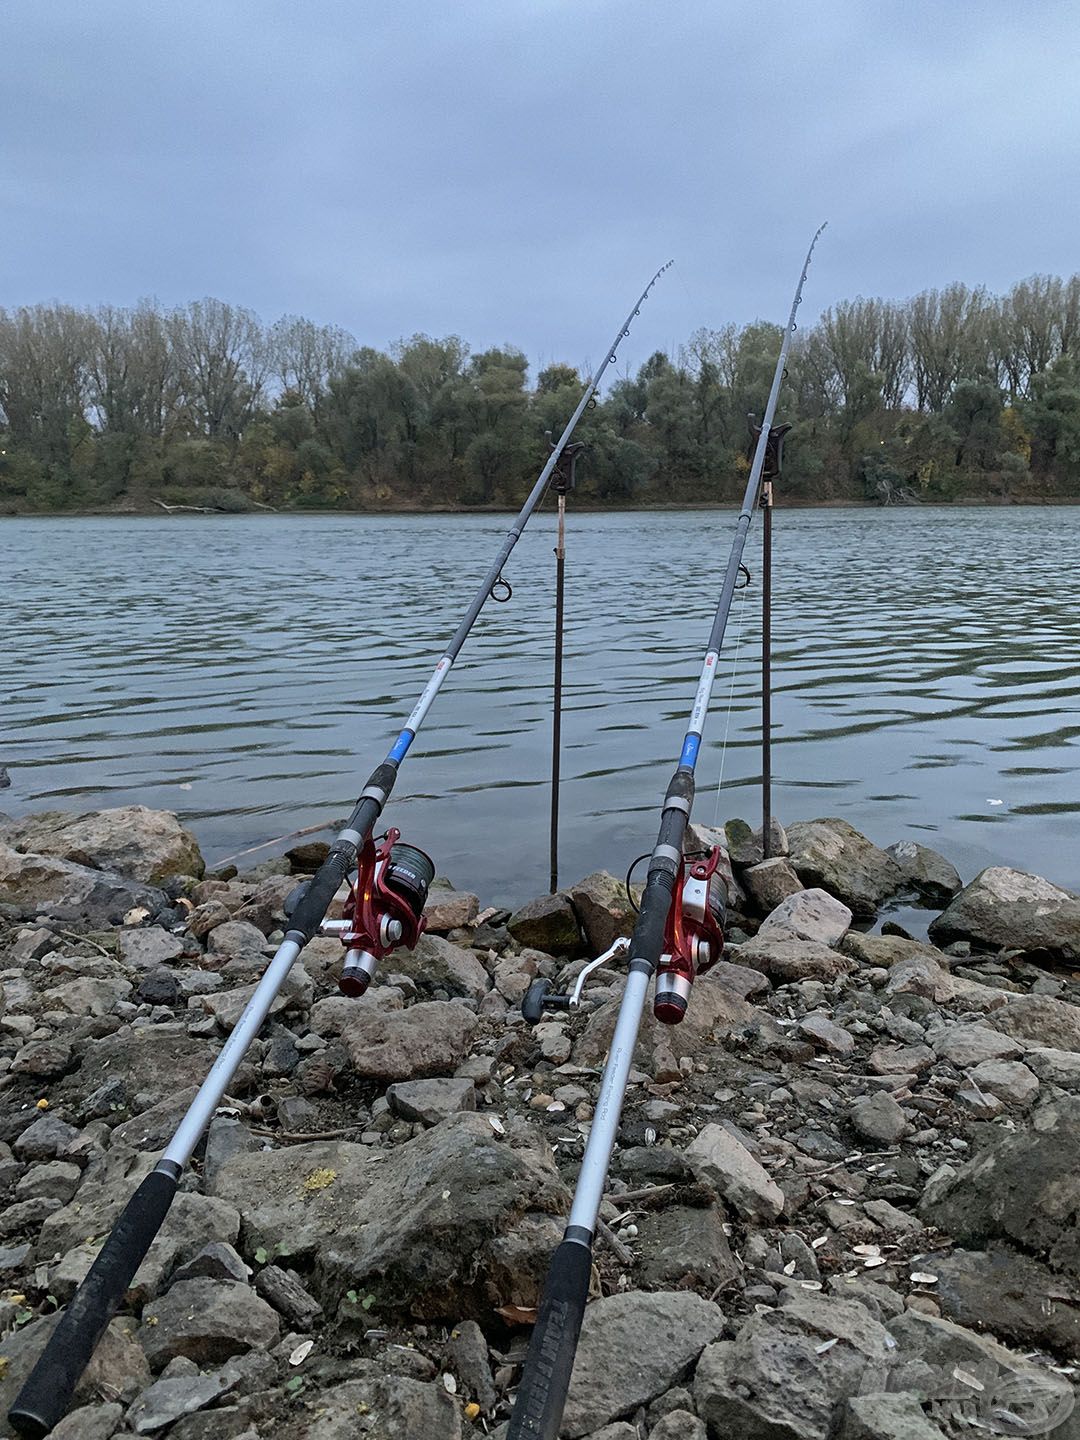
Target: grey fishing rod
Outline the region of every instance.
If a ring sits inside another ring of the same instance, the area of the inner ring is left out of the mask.
[[[397,846],[398,831],[389,831],[390,843],[377,852],[372,845],[373,829],[393,788],[401,764],[484,605],[505,584],[502,569],[544,495],[559,459],[653,287],[673,262],[669,261],[654,275],[630,311],[592,377],[460,623],[385,760],[372,772],[349,818],[318,870],[289,909],[286,934],[156,1167],[133,1193],[15,1400],[7,1418],[18,1432],[35,1438],[47,1434],[66,1412],[78,1381],[166,1217],[183,1172],[298,956],[322,925],[332,900],[354,869],[369,879],[384,908],[371,911],[365,894],[365,915],[354,914],[352,924],[364,942],[347,949],[340,987],[348,994],[363,994],[379,959],[402,943],[414,943],[422,927],[419,918],[435,868],[426,855],[410,846]],[[367,887],[356,884],[357,895]]]
[[[800,275],[783,338],[709,638],[705,657],[677,767],[665,794],[657,841],[650,859],[640,910],[628,947],[629,970],[564,1237],[553,1255],[509,1425],[507,1440],[557,1440],[588,1295],[593,1240],[649,985],[660,967],[663,949],[680,943],[683,916],[675,927],[669,920],[684,898],[684,840],[694,797],[694,774],[717,667],[747,536],[757,501],[771,428],[807,272],[822,226],[814,236]],[[662,973],[654,1003],[658,1017],[672,1023],[684,1014],[697,964],[695,959],[684,974]],[[698,934],[720,934],[710,909],[716,860],[693,868],[699,904]],[[526,1016],[535,1019],[544,1001],[538,994]],[[551,1008],[567,1008],[567,996],[550,996]],[[713,963],[720,957],[714,945],[712,953],[697,951]]]

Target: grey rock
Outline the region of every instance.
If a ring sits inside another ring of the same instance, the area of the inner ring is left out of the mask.
[[[764,860],[763,836],[761,828],[754,829],[746,822],[740,819],[731,819],[724,823],[723,835],[732,864],[743,869],[760,863]],[[789,854],[789,842],[787,834],[780,822],[774,819],[771,826],[770,858],[785,857]]]
[[[1024,1046],[994,1028],[976,1024],[950,1025],[930,1037],[935,1054],[963,1070],[989,1061],[1014,1059],[1024,1052]]]
[[[294,965],[272,1001],[268,1011],[271,1017],[310,1009],[314,998],[313,984],[302,965]],[[238,988],[198,996],[198,1003],[204,1011],[213,1015],[224,1030],[229,1031],[235,1026],[257,987],[256,982]]]
[[[709,1346],[699,1361],[694,1384],[695,1407],[712,1434],[738,1436],[743,1440],[819,1440],[830,1432],[840,1404],[861,1388],[868,1366],[888,1367],[895,1349],[885,1328],[858,1302],[793,1290],[784,1295],[779,1309],[757,1314],[741,1326],[736,1339]]]
[[[476,1093],[474,1083],[468,1079],[434,1078],[402,1082],[388,1087],[387,1096],[392,1110],[403,1118],[432,1126],[455,1112],[476,1110]]]
[[[56,1079],[66,1074],[73,1064],[73,1051],[71,1045],[56,1039],[31,1042],[19,1048],[11,1062],[11,1074],[27,1074],[41,1080]]]
[[[162,967],[145,974],[139,983],[136,993],[138,999],[152,1005],[174,1006],[180,1001],[182,992],[180,980],[174,972]]]
[[[718,1306],[690,1292],[654,1292],[632,1291],[600,1299],[587,1307],[564,1414],[563,1429],[568,1437],[579,1437],[633,1412],[671,1387],[684,1375],[705,1346],[722,1333],[724,1318]]]
[[[181,1378],[162,1378],[149,1387],[132,1406],[128,1419],[138,1434],[150,1434],[171,1424],[183,1416],[197,1412],[229,1392],[232,1387],[232,1377],[224,1369],[208,1374],[198,1374]]]
[[[409,976],[423,993],[440,990],[453,997],[482,998],[490,988],[491,982],[487,972],[473,950],[453,944],[440,936],[424,934],[414,950],[398,950],[393,957],[393,971]]]
[[[522,1270],[542,1256],[552,1234],[548,1226],[529,1228],[527,1220],[536,1211],[546,1218],[562,1212],[567,1197],[545,1143],[531,1127],[507,1124],[504,1136],[497,1135],[484,1115],[458,1114],[389,1152],[344,1142],[319,1142],[232,1158],[212,1181],[214,1193],[243,1207],[245,1249],[272,1248],[284,1235],[297,1262],[313,1261],[315,1294],[329,1312],[348,1288],[373,1290],[386,1310],[407,1308],[414,1319],[486,1317],[492,1308],[515,1297],[500,1292],[499,1265],[490,1259],[495,1239],[515,1230],[529,1242],[514,1258]]]
[[[704,1423],[691,1412],[684,1409],[669,1411],[649,1432],[648,1440],[707,1440],[707,1433]]]
[[[244,919],[236,918],[215,926],[208,936],[208,953],[228,959],[250,959],[260,966],[265,957],[266,936],[258,927]]]
[[[904,884],[918,891],[925,899],[934,904],[946,904],[962,887],[961,877],[953,865],[937,852],[916,842],[903,841],[887,847],[885,853],[891,857],[900,869]]]
[[[1080,1347],[1080,1286],[1072,1276],[1053,1274],[1047,1266],[1032,1258],[1002,1247],[986,1252],[958,1251],[933,1257],[932,1270],[939,1277],[935,1292],[944,1315],[967,1327],[981,1327],[990,1319],[995,1335],[1022,1347],[1046,1348],[1061,1354],[1075,1355]]]
[[[849,906],[855,916],[873,918],[882,900],[900,888],[903,882],[902,872],[893,859],[842,819],[829,818],[797,823],[788,827],[789,857],[803,884],[822,888]]]
[[[309,1331],[314,1323],[322,1314],[322,1307],[293,1272],[272,1264],[259,1271],[255,1283],[256,1291],[293,1325],[301,1331]]]
[[[785,857],[775,857],[752,866],[742,872],[741,881],[746,891],[760,912],[769,913],[783,902],[804,889],[791,863]]]
[[[852,910],[821,888],[810,888],[791,894],[777,906],[761,925],[758,932],[759,940],[777,938],[811,941],[828,946],[838,946],[851,926]]]
[[[855,1041],[851,1034],[826,1016],[819,1013],[812,1013],[799,1022],[798,1031],[812,1042],[816,1047],[838,1056],[844,1057],[853,1053],[855,1049]]]
[[[0,1277],[6,1277],[21,1271],[29,1262],[33,1252],[33,1246],[28,1241],[10,1246],[0,1246]]]
[[[135,805],[80,814],[69,812],[40,812],[0,826],[0,839],[18,849],[157,885],[176,875],[203,875],[203,860],[194,836],[180,825],[175,814]]]
[[[320,1394],[317,1424],[318,1440],[357,1440],[357,1417],[363,1415],[374,1423],[366,1433],[365,1440],[461,1440],[462,1430],[459,1407],[440,1385],[386,1372],[380,1363],[360,1361],[351,1368],[350,1375],[362,1370],[362,1378],[350,1378]],[[309,1423],[302,1422],[297,1428],[282,1433],[289,1440],[309,1440],[316,1432]]]
[[[402,1011],[379,1011],[357,1007],[352,1025],[343,1038],[355,1071],[360,1076],[384,1081],[407,1080],[452,1072],[464,1057],[478,1022],[475,1016],[461,1005],[448,1002],[423,1002]]]
[[[1040,1086],[1038,1078],[1024,1063],[1012,1061],[988,1060],[975,1067],[969,1076],[979,1088],[1010,1104],[1021,1105],[1030,1104],[1038,1094]]]
[[[184,1087],[154,1104],[142,1107],[150,1095],[144,1091],[137,1113],[129,1119],[121,1121],[114,1128],[111,1143],[139,1150],[160,1149],[167,1143],[197,1093],[197,1087],[193,1084]]]
[[[926,1045],[917,1043],[908,1045],[896,1045],[884,1044],[876,1046],[868,1058],[867,1067],[871,1073],[881,1075],[917,1075],[932,1067],[935,1059],[935,1051]]]
[[[912,1391],[849,1396],[847,1400],[838,1432],[838,1440],[946,1440],[946,1432],[932,1422],[923,1409],[919,1394]]]
[[[235,912],[235,919],[250,924],[266,936],[277,930],[287,928],[284,903],[296,885],[296,880],[290,873],[267,873],[257,880],[255,890]]]
[[[132,1096],[139,1095],[144,1110],[174,1096],[178,1090],[201,1083],[217,1052],[217,1046],[189,1034],[185,1026],[176,1023],[126,1027],[109,1036],[89,1042],[84,1048],[80,1075],[102,1080],[120,1076]]]
[[[1080,1053],[1052,1048],[1035,1047],[1027,1050],[1024,1055],[1025,1063],[1039,1079],[1059,1086],[1065,1089],[1080,1089]]]
[[[1080,1008],[1067,1002],[1046,996],[1028,994],[1012,996],[987,1021],[992,1027],[1016,1039],[1043,1048],[1052,1048],[1080,1053]]]
[[[685,1158],[697,1178],[709,1185],[745,1219],[767,1224],[774,1222],[784,1209],[784,1194],[746,1147],[727,1130],[716,1124],[707,1124],[685,1150]]]
[[[175,1356],[183,1355],[199,1364],[216,1364],[252,1348],[269,1347],[277,1342],[280,1332],[278,1317],[274,1310],[248,1286],[205,1278],[195,1278],[174,1284],[164,1296],[144,1308],[140,1339],[151,1369],[159,1369]]]
[[[1065,1440],[1071,1430],[1062,1425],[1073,1409],[1076,1393],[1068,1380],[1032,1364],[987,1335],[979,1334],[947,1319],[909,1309],[888,1322],[888,1330],[897,1343],[905,1366],[917,1375],[919,1366],[931,1366],[936,1374],[950,1373],[958,1366],[990,1386],[999,1400],[1022,1402],[1024,1414],[1041,1413],[1046,1427],[1039,1433],[1055,1435],[1056,1440]],[[902,1370],[893,1378],[901,1382]]]
[[[8,950],[7,954],[8,962],[19,967],[29,960],[36,960],[56,949],[59,943],[57,936],[49,929],[37,928],[20,931]]]
[[[507,921],[507,930],[520,945],[540,950],[548,954],[575,955],[582,953],[584,947],[576,911],[566,895],[559,893],[553,896],[542,896],[529,902],[514,913]]]
[[[491,1364],[487,1342],[478,1324],[473,1320],[464,1320],[452,1330],[447,1346],[446,1355],[447,1362],[468,1395],[479,1405],[483,1413],[490,1414],[497,1404],[498,1396],[492,1381]]]
[[[114,1402],[105,1401],[82,1406],[69,1412],[49,1433],[53,1440],[109,1440],[120,1428],[123,1415],[123,1406]]]
[[[250,1275],[250,1270],[233,1246],[225,1242],[212,1242],[201,1249],[186,1263],[177,1268],[172,1277],[173,1283],[188,1279],[205,1278],[246,1283]]]
[[[708,972],[710,985],[717,985],[742,999],[748,1000],[768,994],[771,988],[768,978],[758,971],[746,965],[723,960],[719,960],[712,965]]]
[[[976,1249],[995,1239],[1006,1239],[1050,1261],[1056,1267],[1080,1276],[1080,1175],[1074,1161],[1080,1141],[1080,1103],[1069,1098],[1058,1104],[1044,1105],[1034,1114],[1030,1130],[1006,1133],[965,1164],[929,1181],[920,1208],[920,1215],[965,1247]]]
[[[48,1197],[38,1197],[7,1205],[0,1214],[0,1238],[6,1239],[41,1226],[43,1222],[62,1208],[62,1203],[56,1199]]]
[[[141,928],[121,929],[118,935],[118,951],[121,961],[129,968],[142,971],[153,971],[181,957],[184,952],[183,941],[160,927]]]
[[[63,1161],[53,1161],[32,1167],[15,1186],[16,1197],[20,1200],[43,1197],[54,1199],[66,1204],[74,1195],[82,1179],[82,1172],[76,1164]]]
[[[20,1159],[33,1161],[52,1160],[68,1153],[72,1145],[79,1138],[79,1131],[55,1113],[47,1113],[42,1115],[24,1130],[13,1143],[13,1151]]]
[[[908,1123],[899,1104],[887,1091],[881,1090],[872,1095],[860,1098],[849,1108],[848,1117],[854,1129],[864,1139],[887,1146],[893,1145],[908,1129]]]
[[[102,1395],[112,1396],[123,1405],[129,1404],[151,1381],[150,1371],[140,1346],[133,1336],[134,1322],[129,1318],[113,1320],[99,1342],[88,1366],[75,1388],[74,1403],[78,1407],[100,1403]],[[60,1319],[58,1313],[28,1323],[0,1341],[0,1369],[0,1416],[5,1416]]]
[[[729,954],[741,964],[757,969],[768,976],[776,985],[811,979],[831,981],[858,968],[855,961],[819,941],[797,939],[778,930],[762,933],[737,947],[729,947]]]
[[[930,926],[931,938],[940,945],[963,939],[982,946],[1040,953],[1060,962],[1080,959],[1080,898],[1040,877],[1005,867],[988,867],[955,896],[947,908]]]
[[[435,885],[430,892],[424,911],[428,932],[443,932],[471,925],[479,912],[479,898],[474,894]]]
[[[623,881],[606,872],[599,871],[585,877],[570,889],[569,896],[592,954],[596,957],[609,949],[617,938],[630,935],[636,918],[636,913],[627,895]]]
[[[714,1206],[694,1207],[673,1205],[639,1220],[640,1234],[636,1243],[639,1254],[638,1272],[643,1283],[655,1288],[672,1287],[690,1277],[695,1284],[713,1291],[733,1280],[740,1273],[724,1230],[723,1214]]]

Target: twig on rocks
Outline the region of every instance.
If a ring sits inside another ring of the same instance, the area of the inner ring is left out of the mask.
[[[71,940],[88,945],[107,958],[112,958],[113,953],[106,947],[84,935],[66,930],[58,930],[56,933]]]
[[[622,1264],[629,1265],[633,1263],[634,1257],[632,1252],[618,1237],[604,1220],[598,1217],[597,1223],[598,1233]]]
[[[648,1200],[675,1189],[674,1183],[669,1183],[618,1193],[605,1194],[604,1199],[618,1205],[643,1200]]]
[[[321,1132],[290,1132],[278,1131],[265,1128],[250,1127],[251,1133],[257,1135],[270,1137],[288,1143],[311,1142],[343,1137],[353,1133],[361,1127],[358,1123],[347,1127]]]

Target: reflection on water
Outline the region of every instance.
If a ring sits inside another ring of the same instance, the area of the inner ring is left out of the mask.
[[[3,755],[13,782],[0,801],[11,814],[37,807],[88,808],[135,801],[178,811],[195,829],[210,859],[321,819],[341,816],[398,730],[506,530],[505,517],[257,517],[0,520],[0,612],[4,632]],[[1080,888],[1076,751],[1080,727],[1080,508],[776,511],[774,809],[785,820],[839,814],[883,844],[909,836],[944,849],[967,875],[984,863],[1012,863]],[[734,523],[731,511],[571,516],[569,530],[562,869],[568,879],[600,866],[617,871],[654,842],[658,805],[679,747]],[[520,900],[546,886],[554,519],[543,514],[526,533],[509,565],[513,601],[487,607],[404,767],[389,817],[453,879],[491,899]],[[748,558],[756,584],[737,598],[699,770],[696,819],[758,812],[759,569],[751,536]],[[724,793],[716,797],[725,729]]]

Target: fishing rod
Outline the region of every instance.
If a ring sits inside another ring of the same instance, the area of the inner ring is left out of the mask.
[[[721,648],[760,485],[776,405],[807,272],[823,225],[815,234],[801,272],[781,346],[688,725],[677,766],[665,796],[657,841],[651,856],[637,920],[628,946],[629,970],[564,1238],[553,1254],[509,1425],[507,1440],[557,1440],[588,1295],[594,1236],[649,984],[655,975],[654,1013],[662,1023],[678,1023],[685,1014],[694,978],[721,958],[726,889],[718,870],[722,855],[717,846],[704,858],[684,858],[684,841],[694,795],[694,774]],[[534,983],[521,1007],[527,1019],[538,1019],[545,1009],[572,1009],[580,1000],[582,974],[572,996],[551,994],[549,980]]]
[[[133,1193],[15,1400],[8,1417],[17,1432],[34,1438],[46,1434],[62,1417],[104,1331],[164,1221],[183,1172],[297,958],[316,933],[337,934],[346,950],[338,987],[347,995],[364,994],[380,961],[401,945],[414,946],[424,928],[423,909],[436,866],[424,852],[402,843],[395,828],[376,841],[373,829],[393,788],[401,764],[486,601],[509,599],[511,591],[501,571],[542,498],[561,456],[633,322],[660,277],[675,262],[669,261],[654,275],[630,311],[592,377],[460,623],[384,761],[372,772],[349,818],[314,876],[286,899],[287,933],[155,1168]],[[352,877],[342,920],[325,921],[326,912],[342,884]]]

